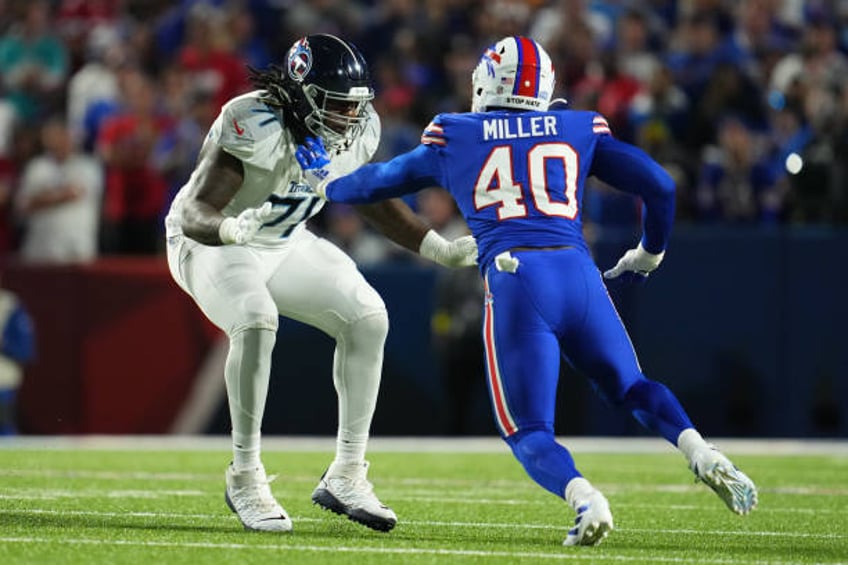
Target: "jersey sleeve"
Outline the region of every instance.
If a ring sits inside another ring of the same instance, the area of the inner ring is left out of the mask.
[[[364,204],[412,193],[429,186],[440,185],[440,163],[438,154],[430,149],[430,145],[422,144],[412,150],[398,156],[387,162],[365,165],[349,175],[336,179],[327,185],[325,194],[329,201],[355,204]]]
[[[247,98],[233,100],[224,106],[210,133],[221,148],[243,162],[265,170],[273,170],[276,160],[276,153],[274,149],[279,139],[280,123],[272,110],[263,104]]]
[[[428,145],[435,148],[447,146],[447,139],[442,121],[443,121],[440,114],[433,119],[423,131],[421,136],[420,143],[424,145]]]
[[[618,140],[606,134],[601,134],[597,143],[590,173],[599,179],[615,188],[641,197],[643,201],[643,231],[642,244],[646,251],[656,253],[664,251],[667,245],[674,217],[675,201],[675,185],[673,179],[661,166],[642,150],[630,144]]]
[[[597,136],[612,136],[612,132],[610,128],[609,124],[605,117],[597,113],[593,113],[593,118],[592,125],[593,133]]]

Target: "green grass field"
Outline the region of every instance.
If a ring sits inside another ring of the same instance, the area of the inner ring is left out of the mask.
[[[560,545],[573,520],[573,512],[561,501],[534,485],[504,447],[478,451],[459,443],[421,450],[412,438],[405,443],[410,451],[372,450],[370,476],[381,499],[396,509],[400,522],[390,534],[374,532],[310,504],[311,492],[332,455],[328,449],[290,451],[266,447],[265,462],[269,474],[279,474],[271,488],[294,520],[292,535],[247,533],[223,503],[223,473],[230,456],[225,441],[215,448],[153,439],[135,449],[132,437],[120,448],[108,447],[71,442],[68,446],[0,444],[0,565],[41,563],[62,564],[259,563],[505,563],[575,562],[580,563],[848,563],[848,455],[844,443],[830,454],[785,453],[766,444],[755,452],[730,451],[732,457],[760,486],[760,507],[748,517],[734,516],[710,490],[694,481],[681,456],[668,450],[606,452],[574,449],[579,468],[608,495],[617,527],[599,547],[567,548]]]

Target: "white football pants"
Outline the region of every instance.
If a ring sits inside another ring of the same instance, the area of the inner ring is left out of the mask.
[[[333,373],[334,384],[338,395],[338,441],[362,444],[363,453],[376,403],[382,367],[384,342],[388,331],[388,318],[384,302],[357,269],[352,259],[330,242],[301,228],[281,247],[267,248],[234,245],[206,246],[184,236],[169,237],[167,255],[170,272],[179,286],[189,294],[208,318],[228,335],[230,344],[225,373],[234,438],[255,438],[258,444],[270,373],[270,362],[278,324],[278,314],[316,327],[336,339]]]

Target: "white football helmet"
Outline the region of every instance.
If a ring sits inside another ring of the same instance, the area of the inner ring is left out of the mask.
[[[472,105],[472,112],[481,112],[494,107],[542,111],[547,110],[553,93],[555,82],[555,75],[551,59],[542,47],[534,40],[519,36],[511,36],[503,39],[486,49],[472,75],[473,94]]]

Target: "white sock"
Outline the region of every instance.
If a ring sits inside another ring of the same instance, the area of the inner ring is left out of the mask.
[[[700,434],[693,428],[688,428],[679,434],[677,441],[677,448],[686,456],[687,460],[691,462],[695,453],[703,449],[709,449],[710,447]]]
[[[261,466],[260,451],[261,453],[261,438],[260,434],[246,435],[233,432],[232,436],[233,442],[233,467],[238,471],[248,469],[254,469]]]
[[[596,489],[594,489],[589,481],[582,477],[576,477],[569,481],[565,489],[565,499],[572,508],[576,510]]]
[[[225,367],[225,377],[232,428],[233,448],[233,464],[236,469],[254,468],[260,464],[260,436],[270,375],[271,354],[276,338],[276,332],[270,329],[258,328],[248,328],[230,336],[230,347]]]
[[[337,438],[336,449],[335,462],[341,465],[359,464],[364,461],[367,446],[368,434],[357,437],[349,433],[340,432]]]
[[[359,464],[364,461],[370,427],[376,403],[381,378],[384,343],[388,329],[388,323],[385,311],[380,309],[344,327],[336,337],[336,347],[333,372],[334,384],[338,397],[338,426],[336,458],[333,466]]]

